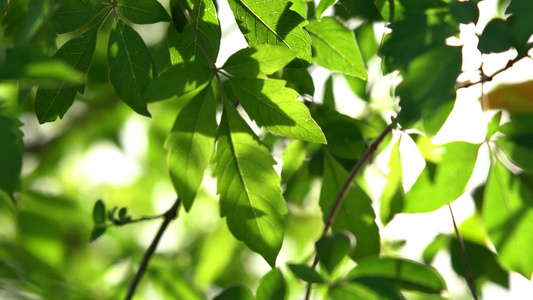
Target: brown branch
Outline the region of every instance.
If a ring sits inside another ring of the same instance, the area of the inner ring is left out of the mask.
[[[470,81],[462,82],[458,82],[456,85],[456,89],[466,88],[482,83],[489,82],[493,80],[495,76],[507,70],[512,67],[516,63],[522,59],[530,56],[524,55],[522,56],[518,56],[513,59],[508,61],[507,65],[503,68],[497,71],[491,75],[489,76],[485,74],[484,74],[481,69],[481,79],[477,81],[474,82]]]
[[[450,204],[448,204],[454,228],[458,242],[459,247],[464,266],[465,267],[466,275],[468,283],[473,299],[478,300],[475,283],[472,273],[471,269],[466,252],[466,247],[465,249],[464,241],[459,231],[456,223],[454,217],[452,209]]]
[[[145,253],[143,259],[135,276],[131,283],[127,294],[124,300],[130,300],[133,296],[138,285],[148,265],[149,261],[153,255],[162,236],[171,221],[176,218],[179,206],[181,202],[180,198],[178,197],[171,208],[164,214],[164,219],[158,231],[151,244]]]
[[[351,171],[348,177],[345,181],[341,189],[337,195],[326,219],[325,225],[321,237],[325,236],[331,226],[334,222],[337,213],[341,206],[344,199],[352,185],[356,177],[374,154],[385,137],[397,126],[397,119],[393,117],[391,124],[388,125],[374,141],[365,152],[361,158]],[[305,299],[308,300],[310,295],[312,283],[309,283],[306,292]],[[312,266],[314,269],[318,263],[318,257],[316,254]]]

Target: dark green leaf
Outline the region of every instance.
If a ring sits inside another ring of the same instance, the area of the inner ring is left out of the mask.
[[[217,147],[214,160],[216,165],[214,173],[217,179],[217,191],[220,195],[220,209],[222,217],[226,216],[229,229],[236,238],[242,241],[252,250],[260,253],[271,266],[275,266],[275,261],[282,244],[285,227],[284,216],[287,210],[279,185],[280,180],[272,166],[275,162],[268,151],[258,140],[254,133],[236,111],[231,104],[225,103],[221,122],[219,127]]]
[[[187,23],[183,28],[182,32],[178,31],[175,26],[169,26],[168,41],[172,63],[177,64],[182,62],[197,61],[201,61],[208,65],[215,62],[219,51],[221,36],[221,31],[215,6],[211,0],[187,0],[187,6],[190,7],[190,15],[194,26],[197,30],[200,36],[197,36],[195,31],[191,25]],[[181,9],[175,1],[171,1],[171,7],[175,10],[179,10],[179,13],[182,14]],[[206,57],[201,46],[202,41],[204,44],[210,57]]]
[[[364,284],[356,282],[351,282],[346,284],[335,286],[328,291],[328,295],[330,296],[332,300],[360,299],[371,300],[401,300],[405,298],[397,291],[393,289],[390,285],[384,290],[383,285],[378,289],[372,288]]]
[[[281,272],[279,268],[275,268],[264,275],[259,284],[256,295],[256,300],[270,300],[272,299],[281,300],[285,299],[286,295],[286,286],[285,281]]]
[[[296,264],[288,264],[289,268],[296,277],[306,282],[311,283],[321,283],[325,282],[321,275],[313,268],[306,265]]]
[[[320,128],[311,117],[309,111],[305,105],[297,100],[298,95],[294,90],[284,87],[286,82],[282,80],[266,79],[232,79],[231,82],[240,103],[246,111],[250,118],[270,132],[277,135],[313,142],[322,143],[326,143],[326,139]]]
[[[145,0],[141,1],[133,0],[119,0],[115,2],[118,13],[130,21],[137,24],[149,24],[166,21],[170,21],[170,18],[167,13],[163,6],[156,0]]]
[[[506,15],[512,14],[508,19],[509,25],[509,31],[512,37],[512,43],[520,55],[527,55],[527,51],[531,48],[531,44],[527,43],[533,33],[533,20],[530,15],[529,12],[533,10],[533,2],[526,0],[514,0],[509,2],[508,8],[504,11]]]
[[[476,24],[478,20],[479,16],[479,11],[477,6],[475,2],[469,1],[459,1],[455,0],[450,3],[450,12],[453,17],[459,22],[465,24],[472,23]]]
[[[168,164],[171,178],[175,188],[183,203],[185,210],[189,211],[195,198],[199,187],[202,181],[205,170],[208,166],[213,153],[216,130],[216,103],[214,94],[210,86],[191,99],[187,105],[181,110],[167,139],[165,146],[168,150]]]
[[[82,27],[88,23],[104,9],[104,0],[90,0],[86,1],[63,1],[63,3],[56,13],[57,19],[59,24],[58,29],[58,33],[64,33],[76,30]]]
[[[229,288],[228,288],[219,294],[213,299],[215,300],[254,300],[255,298],[252,292],[247,287],[243,286],[233,286]]]
[[[0,152],[0,194],[3,190],[14,202],[14,191],[18,188],[22,166],[22,157],[24,149],[24,145],[22,137],[23,135],[19,128],[22,124],[18,120],[8,116],[1,110],[3,110],[0,106],[0,139],[1,143]],[[0,201],[2,197],[0,196]]]
[[[356,183],[353,183],[348,192],[336,216],[335,221],[332,226],[333,230],[347,230],[356,236],[357,245],[365,245],[360,247],[356,247],[354,252],[350,255],[352,259],[358,261],[363,258],[369,256],[378,255],[380,251],[380,241],[379,230],[375,222],[375,214],[369,198]],[[325,219],[327,217],[335,199],[340,191],[348,174],[338,162],[326,151],[324,159],[324,168],[323,179],[319,203]]]
[[[301,95],[314,95],[315,89],[314,83],[312,78],[307,69],[299,68],[287,68],[282,71],[281,79],[286,80],[287,82],[286,86],[295,90]]]
[[[152,77],[153,66],[150,52],[139,34],[133,29],[122,21],[118,20],[114,25],[110,35],[108,47],[108,57],[110,77],[112,83],[119,97],[129,106],[138,113],[145,116],[150,116],[145,103],[142,98],[143,93],[150,82]]]
[[[283,45],[297,52],[298,62],[300,66],[306,66],[309,62],[311,58],[311,41],[309,36],[303,28],[307,22],[297,13],[290,9],[291,3],[286,0],[272,0],[268,1],[258,0],[228,0],[229,4],[239,27],[250,47],[260,44]]]
[[[380,14],[373,0],[339,0],[337,4],[338,5],[334,5],[334,14],[340,17],[345,20],[348,20],[356,17],[360,17],[363,19],[372,21],[381,20]]]
[[[242,49],[230,56],[222,68],[229,73],[236,77],[249,78],[261,77],[266,79],[266,75],[270,75],[275,72],[280,70],[295,58],[297,53],[285,47],[266,44],[262,44],[251,47]]]
[[[160,76],[151,81],[145,91],[143,97],[143,101],[147,103],[169,99],[176,96],[182,96],[204,86],[213,76],[213,71],[203,63],[194,61],[192,62],[185,62],[171,67],[160,74]]]
[[[533,133],[526,134],[506,135],[499,137],[496,141],[497,146],[501,149],[510,160],[514,164],[521,168],[533,173],[533,161],[531,158],[533,154]]]
[[[35,111],[40,123],[48,122],[52,122],[58,117],[62,118],[72,104],[77,93],[83,93],[84,89],[84,85],[70,86],[63,84],[59,88],[53,89],[39,88],[35,98]],[[72,39],[63,45],[53,57],[63,60],[77,70],[86,73],[90,66],[96,46],[96,41],[98,28],[96,27],[79,36]]]
[[[483,209],[482,215],[490,238],[498,253],[498,260],[505,269],[515,271],[530,279],[533,271],[533,257],[527,254],[533,251],[533,210],[533,192],[529,183],[524,181],[509,170],[499,161],[494,161],[491,167],[485,190]]]
[[[320,262],[326,269],[331,275],[335,269],[345,256],[350,254],[354,250],[355,246],[355,237],[350,232],[342,231],[338,231],[328,234],[320,238],[315,244],[316,248],[317,256]]]
[[[507,50],[511,47],[511,37],[508,31],[508,25],[505,20],[501,19],[492,19],[485,27],[479,39],[478,48],[482,53],[496,53],[503,52]]]
[[[93,208],[93,221],[95,225],[100,225],[105,224],[106,218],[106,211],[104,202],[102,200],[98,200],[95,204]]]
[[[414,213],[427,212],[435,210],[456,200],[463,192],[472,174],[477,157],[477,153],[480,145],[463,142],[452,142],[442,146],[440,149],[442,156],[436,161],[426,161],[426,167],[419,176],[415,183],[405,195],[403,212]]]
[[[122,221],[126,220],[127,213],[127,209],[126,207],[122,207],[119,211],[118,214],[119,220]]]
[[[328,142],[327,148],[331,151],[331,153],[340,158],[351,159],[356,159],[362,156],[365,145],[358,125],[356,124],[352,118],[339,116],[328,120],[321,125]]]
[[[320,22],[316,20],[310,21],[306,28],[310,35],[312,40],[313,54],[313,62],[332,71],[340,72],[348,75],[365,79],[368,77],[363,60],[353,33],[336,19],[332,17],[324,17]]]
[[[348,273],[347,278],[356,279],[370,278],[381,279],[386,279],[393,285],[400,289],[410,290],[428,293],[438,294],[446,289],[446,285],[442,277],[433,267],[424,265],[417,262],[405,259],[393,258],[369,258],[359,262],[357,266]]]
[[[33,39],[35,35],[45,27],[50,26],[50,19],[54,11],[54,1],[50,0],[30,0],[28,6],[28,12],[26,16],[26,21],[24,35],[19,43],[24,43],[28,42]]]

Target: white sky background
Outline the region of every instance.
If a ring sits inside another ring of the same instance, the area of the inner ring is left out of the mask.
[[[125,146],[123,150],[110,143],[103,143],[95,145],[87,152],[71,171],[73,176],[91,184],[105,183],[113,185],[127,185],[142,176],[141,159],[146,151],[148,119],[133,115],[121,131],[121,141]],[[420,259],[422,250],[438,233],[452,233],[453,229],[449,212],[447,206],[434,212],[423,214],[398,214],[389,225],[381,230],[382,238],[391,240],[408,239],[407,245],[399,254],[415,260]],[[479,103],[480,85],[458,90],[456,105],[449,119],[434,141],[439,144],[455,140],[460,140],[478,143],[484,141],[486,124],[492,114],[483,112]],[[223,37],[216,65],[221,66],[229,56],[246,45],[244,38],[238,29],[226,1],[218,1]],[[484,290],[484,300],[514,299],[529,299],[533,293],[533,284],[520,276],[512,273],[509,292],[495,285],[486,284]],[[461,25],[461,40],[452,43],[465,43],[463,70],[476,70],[479,66],[481,58],[476,48],[477,42],[475,25]],[[353,117],[365,105],[353,95],[343,80],[335,80],[335,93],[339,110]],[[449,255],[439,254],[436,260],[436,267],[444,276],[448,284],[451,299],[457,299],[453,293],[462,292],[457,296],[464,295],[468,289],[466,283],[455,275],[451,269]],[[511,82],[522,81],[533,78],[533,63],[526,59],[495,78],[495,83],[485,84],[486,91],[498,82]],[[402,158],[404,166],[410,165],[410,174],[404,174],[413,183],[423,166],[421,158],[411,154],[418,152],[407,138],[402,138]],[[365,175],[377,184],[372,188],[377,195],[384,184],[383,176],[387,173],[388,151],[377,157],[375,166],[369,167]],[[472,198],[467,193],[451,204],[458,225],[475,211]],[[53,131],[54,123],[48,123],[38,126],[34,118],[24,118],[26,139],[32,139],[37,135]],[[486,56],[483,59],[488,75],[504,66],[514,53],[510,52],[502,54]],[[486,149],[480,153],[480,159],[468,188],[472,188],[484,180],[488,169],[488,155]],[[177,241],[171,236],[183,236],[183,228],[178,224],[173,224],[170,229],[175,233],[166,233],[160,247],[160,251],[175,249]],[[479,24],[486,24],[495,14],[497,0],[485,0],[480,3],[481,17]],[[321,101],[324,82],[330,72],[317,66],[312,73],[315,81],[316,99]],[[164,198],[164,203],[155,205],[162,211],[168,208],[168,198],[172,199],[174,194],[171,185],[164,185],[159,190],[157,199]],[[165,23],[152,26],[136,26],[146,40],[154,38],[154,32],[164,32]],[[386,77],[381,79],[381,88],[372,92],[373,97],[385,97],[392,81],[398,78]],[[147,224],[139,235],[139,241],[150,241],[159,224]],[[23,166],[27,172],[33,168],[30,157]],[[370,64],[379,67],[379,60]],[[483,27],[479,26],[477,33],[480,34]],[[59,122],[68,122],[69,111],[66,119]],[[215,180],[207,179],[211,186]],[[281,163],[275,168],[280,171]],[[460,77],[461,81],[471,79]],[[214,186],[207,189],[214,192]],[[400,134],[396,131],[395,138]],[[375,71],[370,71],[372,77]]]

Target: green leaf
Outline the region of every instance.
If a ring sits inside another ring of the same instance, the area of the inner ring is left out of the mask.
[[[264,44],[239,50],[229,57],[222,68],[229,73],[236,77],[249,78],[261,77],[266,79],[266,75],[270,75],[275,72],[280,70],[295,58],[297,53],[285,47]]]
[[[465,24],[472,23],[476,24],[478,20],[479,16],[479,11],[477,6],[475,2],[469,1],[462,1],[464,2],[456,1],[451,1],[450,6],[450,13],[457,21]]]
[[[323,283],[325,282],[321,275],[313,268],[306,265],[298,264],[288,264],[289,269],[291,270],[296,277],[306,282],[311,283]]]
[[[273,299],[282,300],[286,298],[286,286],[285,281],[281,272],[278,268],[274,268],[264,275],[259,284],[256,295],[256,300],[269,300]]]
[[[512,46],[511,37],[508,31],[508,25],[505,20],[496,18],[490,21],[485,27],[482,33],[479,38],[478,49],[483,53],[498,53],[506,51]]]
[[[63,84],[59,87],[54,89],[39,88],[36,94],[35,101],[35,111],[40,123],[51,122],[58,117],[62,118],[72,104],[77,93],[83,93],[84,89],[84,85],[70,86]],[[70,40],[61,47],[53,57],[61,59],[70,65],[75,69],[85,73],[88,71],[95,51],[98,28],[96,27],[87,32]]]
[[[387,177],[387,182],[383,190],[381,197],[380,216],[381,222],[385,225],[389,223],[397,212],[401,212],[403,205],[403,201],[404,193],[402,185],[402,167],[400,151],[400,140],[397,141],[391,149],[391,153],[388,164],[389,170]]]
[[[300,66],[306,66],[310,62],[311,56],[311,41],[309,35],[303,28],[308,22],[296,12],[289,9],[291,4],[288,0],[272,0],[268,1],[258,0],[227,0],[239,27],[250,47],[260,44],[283,45],[298,53],[297,58]]]
[[[533,133],[525,133],[521,134],[514,134],[504,135],[497,138],[495,142],[499,149],[501,149],[503,152],[512,163],[521,168],[530,172],[533,172],[533,160],[531,160],[533,153]]]
[[[302,141],[298,140],[294,140],[289,143],[283,154],[283,164],[281,173],[282,183],[286,183],[301,167],[306,157],[306,143]]]
[[[405,299],[401,294],[389,286],[385,289],[382,288],[378,289],[374,289],[364,284],[356,282],[351,282],[349,283],[335,286],[329,289],[328,294],[332,300],[359,299],[372,300],[401,300]]]
[[[57,19],[59,24],[58,29],[58,33],[64,33],[76,30],[82,27],[88,23],[96,16],[105,8],[104,4],[105,0],[89,0],[87,1],[63,1],[61,6],[58,10],[56,14]]]
[[[533,257],[527,254],[533,252],[533,232],[531,229],[533,225],[533,192],[529,183],[523,180],[509,171],[500,161],[494,161],[491,167],[484,194],[484,201],[482,214],[484,222],[490,238],[498,253],[498,260],[505,269],[515,271],[530,279],[533,271]]]
[[[487,125],[487,135],[486,133],[487,139],[491,137],[493,134],[497,132],[500,125],[501,115],[502,117],[502,112],[501,110],[499,111],[493,115],[490,121]]]
[[[317,256],[320,262],[331,275],[335,269],[345,256],[350,254],[353,250],[355,246],[355,238],[350,232],[342,231],[337,231],[321,237],[315,244]]]
[[[219,51],[221,36],[221,31],[215,6],[211,0],[187,0],[186,2],[190,10],[190,15],[193,23],[199,34],[198,37],[192,26],[187,22],[180,33],[175,26],[170,26],[168,34],[168,42],[172,64],[177,64],[182,62],[195,61],[201,61],[209,65],[209,59],[213,63],[215,63]],[[171,1],[171,8],[178,15],[182,15],[184,19],[183,13],[176,1]],[[205,45],[210,58],[206,58],[203,52],[201,44],[202,40]]]
[[[332,71],[340,72],[352,76],[364,79],[368,78],[360,51],[352,31],[347,28],[334,17],[324,17],[321,21],[311,20],[306,28],[311,37],[313,52],[313,62]]]
[[[335,4],[339,0],[320,0],[320,1],[317,6],[315,12],[316,20],[317,18],[320,22],[323,12]]]
[[[463,192],[472,174],[477,157],[477,153],[480,145],[463,142],[452,142],[442,146],[440,149],[442,156],[436,161],[426,161],[426,166],[410,190],[406,193],[402,212],[413,213],[430,212],[450,203],[457,199]]]
[[[113,27],[109,38],[108,51],[108,57],[110,77],[111,82],[114,87],[116,92],[121,99],[136,112],[145,116],[150,116],[145,103],[141,98],[152,77],[153,65],[150,52],[139,34],[133,29],[122,21],[117,20]]]
[[[401,113],[399,122],[405,127],[410,127],[422,117],[425,123],[427,133],[432,136],[439,130],[451,111],[455,97],[455,83],[461,69],[461,48],[457,47],[441,46],[433,49],[417,57],[411,62],[403,80],[395,91],[400,98]]]
[[[332,226],[332,230],[346,230],[354,234],[358,245],[355,250],[350,256],[356,261],[368,256],[378,255],[380,251],[380,241],[379,230],[375,222],[375,214],[369,197],[353,182],[336,216],[335,221]],[[348,172],[326,151],[324,158],[324,164],[323,179],[319,202],[325,220],[332,206],[334,201],[348,177]]]
[[[377,42],[375,32],[373,27],[373,23],[368,22],[363,24],[356,28],[354,32],[362,57],[365,62],[369,60],[373,57],[378,54],[380,46]]]
[[[347,278],[358,280],[367,278],[372,279],[385,279],[394,286],[400,289],[411,290],[426,293],[438,294],[447,289],[446,285],[442,277],[433,267],[424,265],[417,262],[405,259],[395,258],[369,258],[359,262],[357,266],[348,273]]]
[[[532,46],[527,42],[533,33],[533,21],[528,12],[530,12],[533,8],[533,2],[526,0],[512,0],[505,11],[505,15],[512,15],[507,20],[509,23],[509,30],[512,37],[512,43],[518,52],[519,55],[527,55],[527,52]]]
[[[215,297],[214,300],[254,300],[255,298],[249,288],[242,286],[238,285],[240,286],[233,286],[229,288],[228,288]]]
[[[93,208],[93,221],[95,225],[100,225],[105,224],[106,218],[106,211],[104,202],[102,200],[98,200],[95,204]]]
[[[213,75],[213,71],[203,63],[194,61],[192,62],[184,62],[171,67],[163,72],[156,78],[149,83],[142,97],[144,102],[147,103],[169,99],[175,96],[182,96],[204,86],[209,82]]]
[[[234,87],[235,93],[240,103],[252,120],[273,134],[312,142],[322,143],[326,143],[326,139],[320,128],[311,117],[309,111],[305,105],[297,100],[298,94],[293,90],[285,87],[285,81],[272,79],[231,79],[232,86]]]
[[[319,120],[319,123],[328,141],[327,147],[331,152],[334,155],[340,158],[349,159],[358,159],[363,153],[365,146],[361,132],[358,125],[355,120],[347,116],[340,114],[332,110],[326,111],[328,114],[328,120]]]
[[[25,28],[24,35],[19,43],[25,43],[31,41],[38,32],[41,31],[50,24],[50,18],[54,12],[53,7],[54,4],[52,0],[29,0],[28,8],[28,12],[26,16]]]
[[[214,174],[217,179],[217,192],[220,196],[220,209],[222,217],[226,216],[229,229],[236,238],[242,241],[252,250],[261,254],[271,266],[275,266],[275,261],[283,240],[285,227],[284,215],[288,212],[279,186],[279,177],[272,167],[275,162],[269,152],[258,140],[254,133],[231,105],[225,102],[221,121],[219,126],[218,139],[215,158],[215,167]]]
[[[14,193],[19,184],[22,166],[22,158],[24,150],[23,135],[19,127],[23,124],[19,121],[5,114],[0,106],[0,139],[1,143],[0,152],[0,199],[2,199],[1,195],[1,191],[5,192],[14,202]]]
[[[191,99],[187,105],[181,110],[167,139],[165,146],[168,150],[168,164],[171,178],[175,188],[183,203],[185,210],[189,211],[196,196],[197,191],[201,184],[205,170],[208,166],[213,153],[216,130],[217,126],[216,121],[216,103],[215,96],[211,88],[207,88]]]
[[[94,241],[104,234],[106,230],[106,227],[102,227],[98,226],[95,225],[92,230],[91,233],[89,240],[89,242],[93,242]]]
[[[133,0],[117,0],[116,3],[116,9],[118,13],[130,21],[136,24],[150,24],[159,22],[170,21],[170,17],[162,5],[156,0],[145,0],[141,1]]]
[[[282,79],[287,81],[286,86],[295,90],[301,95],[314,95],[315,89],[313,80],[307,69],[301,68],[285,68],[282,72],[281,80]]]

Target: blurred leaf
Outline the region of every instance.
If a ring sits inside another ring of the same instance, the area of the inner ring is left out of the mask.
[[[373,23],[368,22],[363,24],[356,28],[354,32],[358,46],[364,61],[366,62],[372,58],[373,56],[377,55],[379,49],[379,45],[376,39],[375,34],[373,27]]]
[[[335,97],[333,89],[333,75],[330,75],[324,84],[323,104],[329,107],[334,110],[336,106]]]
[[[299,14],[289,9],[291,4],[288,0],[271,0],[266,2],[262,0],[227,0],[229,4],[240,30],[244,36],[250,47],[260,44],[283,45],[297,52],[297,64],[300,66],[307,66],[311,58],[311,41],[309,36],[303,28],[307,23]]]
[[[403,80],[395,91],[400,98],[401,113],[399,118],[402,126],[411,126],[422,117],[426,123],[426,130],[428,134],[432,136],[439,130],[451,111],[455,97],[455,82],[460,72],[461,66],[461,48],[457,47],[441,46],[433,49],[419,56],[411,62]],[[428,128],[427,123],[436,118],[438,120],[437,124]]]
[[[498,260],[505,269],[515,271],[523,275],[525,278],[530,279],[533,271],[533,257],[526,254],[533,251],[533,232],[531,229],[533,225],[533,194],[529,185],[509,171],[500,161],[494,161],[489,172],[489,176],[486,185],[482,215],[491,240],[498,252]]]
[[[487,138],[489,138],[497,132],[500,125],[500,124],[502,113],[503,112],[499,111],[497,113],[493,115],[490,121],[487,125],[487,135],[486,133]]]
[[[105,233],[106,229],[106,227],[99,227],[95,225],[92,230],[89,238],[89,242],[93,242]]]
[[[26,17],[26,21],[24,35],[19,43],[25,43],[31,41],[37,33],[45,27],[50,26],[50,19],[54,12],[54,5],[53,0],[29,0],[28,11]]]
[[[242,241],[252,250],[262,255],[269,264],[273,267],[283,240],[285,224],[284,217],[287,210],[279,185],[280,180],[272,166],[275,162],[268,151],[257,139],[254,133],[231,105],[226,103],[219,128],[216,154],[214,159],[216,166],[213,173],[217,179],[217,192],[220,196],[220,211],[222,217],[226,216],[229,229],[236,238]]]
[[[217,106],[214,94],[211,87],[207,87],[190,100],[186,106],[181,110],[176,119],[164,147],[168,149],[168,164],[171,178],[175,188],[183,203],[185,210],[189,211],[192,205],[202,181],[205,170],[208,166],[214,150],[215,135],[217,126],[216,121],[216,110]]]
[[[76,93],[84,93],[84,84],[73,86],[69,86],[64,84],[55,89],[39,88],[35,97],[35,112],[41,124],[47,122],[52,122],[58,117],[62,118],[73,103]],[[87,32],[70,40],[61,47],[56,53],[54,57],[62,60],[72,66],[72,68],[84,73],[88,71],[95,51],[98,28],[96,27]]]
[[[16,119],[9,116],[3,111],[2,107],[0,107],[0,139],[1,143],[0,152],[0,189],[4,191],[10,198],[13,202],[15,200],[14,193],[19,184],[22,167],[22,158],[24,150],[23,134],[19,127],[23,124]]]
[[[328,291],[328,295],[330,296],[332,300],[356,299],[375,300],[400,300],[405,299],[401,294],[393,289],[389,285],[388,289],[383,289],[382,287],[379,289],[375,289],[363,284],[356,282],[352,282],[336,286],[335,286]]]
[[[373,0],[339,0],[335,6],[334,4],[334,12],[335,16],[338,16],[345,20],[357,17],[371,21],[376,21],[381,20],[380,13],[375,5]]]
[[[325,11],[336,3],[339,0],[320,0],[316,8],[315,15],[316,13],[316,20],[317,18],[320,22],[323,12]]]
[[[426,161],[426,166],[412,187],[405,195],[403,212],[412,213],[416,213],[433,211],[456,200],[463,192],[472,174],[477,157],[477,153],[480,145],[463,142],[452,142],[441,146],[442,155],[439,160],[434,162]]]
[[[315,89],[314,83],[312,78],[307,69],[299,68],[285,68],[282,72],[281,79],[287,81],[286,86],[295,90],[301,95],[314,95]]]
[[[523,82],[514,84],[507,84],[498,86],[485,95],[482,102],[487,104],[486,109],[504,109],[513,114],[533,114],[533,93],[531,92],[533,87],[533,80]]]
[[[375,222],[375,214],[371,205],[371,201],[361,188],[354,182],[351,186],[336,216],[335,221],[332,226],[332,230],[346,230],[352,233],[356,237],[357,245],[365,245],[360,247],[356,247],[354,252],[350,255],[353,260],[358,261],[369,256],[378,255],[380,251],[380,241],[379,230]],[[336,198],[349,174],[343,168],[326,150],[324,161],[324,171],[319,203],[325,220]]]
[[[331,275],[335,269],[345,256],[351,254],[355,247],[355,237],[350,232],[342,231],[336,231],[321,237],[315,244],[317,256],[320,262]]]
[[[311,117],[308,108],[296,99],[299,95],[293,90],[285,87],[285,81],[272,79],[233,79],[232,77],[231,82],[240,103],[246,111],[250,118],[270,132],[277,135],[313,142],[322,143],[326,143],[326,139],[320,128]]]
[[[404,18],[404,8],[400,1],[402,0],[392,0],[394,1],[386,0],[374,0],[374,2],[380,12],[383,19],[388,21],[393,24],[395,21],[400,20]]]
[[[215,297],[214,300],[254,300],[255,298],[252,292],[247,287],[238,285],[240,286],[233,286],[229,288],[226,289]]]
[[[98,224],[98,225],[107,223],[106,222],[106,211],[104,202],[101,200],[97,200],[93,208],[93,220],[94,224]]]
[[[110,78],[116,92],[121,99],[136,112],[145,116],[150,116],[145,103],[141,98],[151,80],[152,76],[153,66],[151,55],[140,35],[133,29],[122,21],[117,20],[114,25],[109,38],[108,51],[108,57]]]
[[[280,70],[296,57],[297,53],[285,47],[266,44],[261,44],[251,47],[239,50],[230,56],[224,64],[223,69],[235,77],[250,78],[260,77],[261,78],[266,78],[266,75],[270,75],[275,72]]]
[[[479,38],[478,49],[483,53],[498,53],[503,52],[507,50],[511,47],[511,37],[508,31],[508,26],[505,20],[495,18],[490,21],[485,27],[482,33]]]
[[[533,173],[533,162],[531,158],[533,154],[533,134],[528,135],[510,136],[505,136],[499,137],[496,141],[498,148],[502,150],[505,154],[511,161],[511,162],[519,167]]]
[[[190,9],[190,14],[194,28],[184,20],[184,26],[181,33],[173,26],[169,26],[168,37],[168,42],[172,64],[177,64],[183,62],[197,61],[209,65],[209,58],[205,57],[202,49],[201,42],[205,43],[206,49],[209,54],[212,63],[215,63],[219,51],[221,36],[221,31],[215,7],[212,0],[187,0],[186,4]],[[184,15],[176,0],[171,0],[170,5],[172,10],[178,12],[173,15]],[[197,36],[194,27],[200,36]]]
[[[533,2],[526,0],[512,0],[505,11],[506,15],[512,14],[508,19],[509,25],[509,31],[512,37],[512,43],[520,55],[526,55],[531,46],[528,41],[533,33],[533,21],[528,12],[533,10]]]
[[[405,259],[393,258],[368,258],[360,261],[358,265],[348,273],[347,278],[356,279],[368,278],[371,279],[386,280],[399,289],[411,290],[426,293],[440,294],[444,290],[446,290],[446,285],[442,277],[433,267],[424,265],[417,262]]]
[[[388,165],[389,169],[389,173],[387,175],[387,182],[382,192],[381,198],[380,217],[382,224],[386,225],[391,221],[395,214],[402,211],[404,194],[402,183],[403,179],[402,173],[403,173],[400,150],[400,138],[392,147]]]
[[[257,300],[272,300],[270,299],[282,300],[286,298],[286,286],[285,281],[281,272],[279,268],[274,268],[264,275],[259,284],[256,295]]]
[[[306,265],[298,264],[288,264],[289,268],[296,277],[306,282],[311,283],[321,283],[325,282],[321,275],[313,268]]]
[[[105,8],[104,4],[106,0],[90,0],[86,1],[63,1],[61,6],[56,13],[57,20],[59,24],[58,29],[58,33],[64,33],[76,30],[87,24]]]
[[[440,251],[446,249],[448,249],[450,245],[450,240],[449,236],[442,234],[438,234],[433,240],[433,241],[426,245],[426,247],[423,252],[422,256],[425,264],[431,264],[438,253]]]
[[[117,12],[130,21],[136,24],[150,24],[159,22],[170,21],[170,18],[167,13],[163,6],[156,0],[145,0],[141,1],[133,0],[117,0],[116,3]]]
[[[283,154],[283,164],[281,173],[282,183],[286,183],[301,167],[306,157],[306,143],[302,141],[298,140],[292,140],[288,145]]]
[[[332,71],[341,72],[345,74],[363,79],[368,78],[363,60],[353,33],[336,19],[332,17],[324,17],[320,22],[312,19],[306,27],[311,37],[313,52],[313,62]]]
[[[477,5],[472,1],[459,1],[455,0],[450,2],[450,12],[453,17],[459,22],[465,24],[472,23],[476,24],[478,20],[479,16],[479,11]]]

